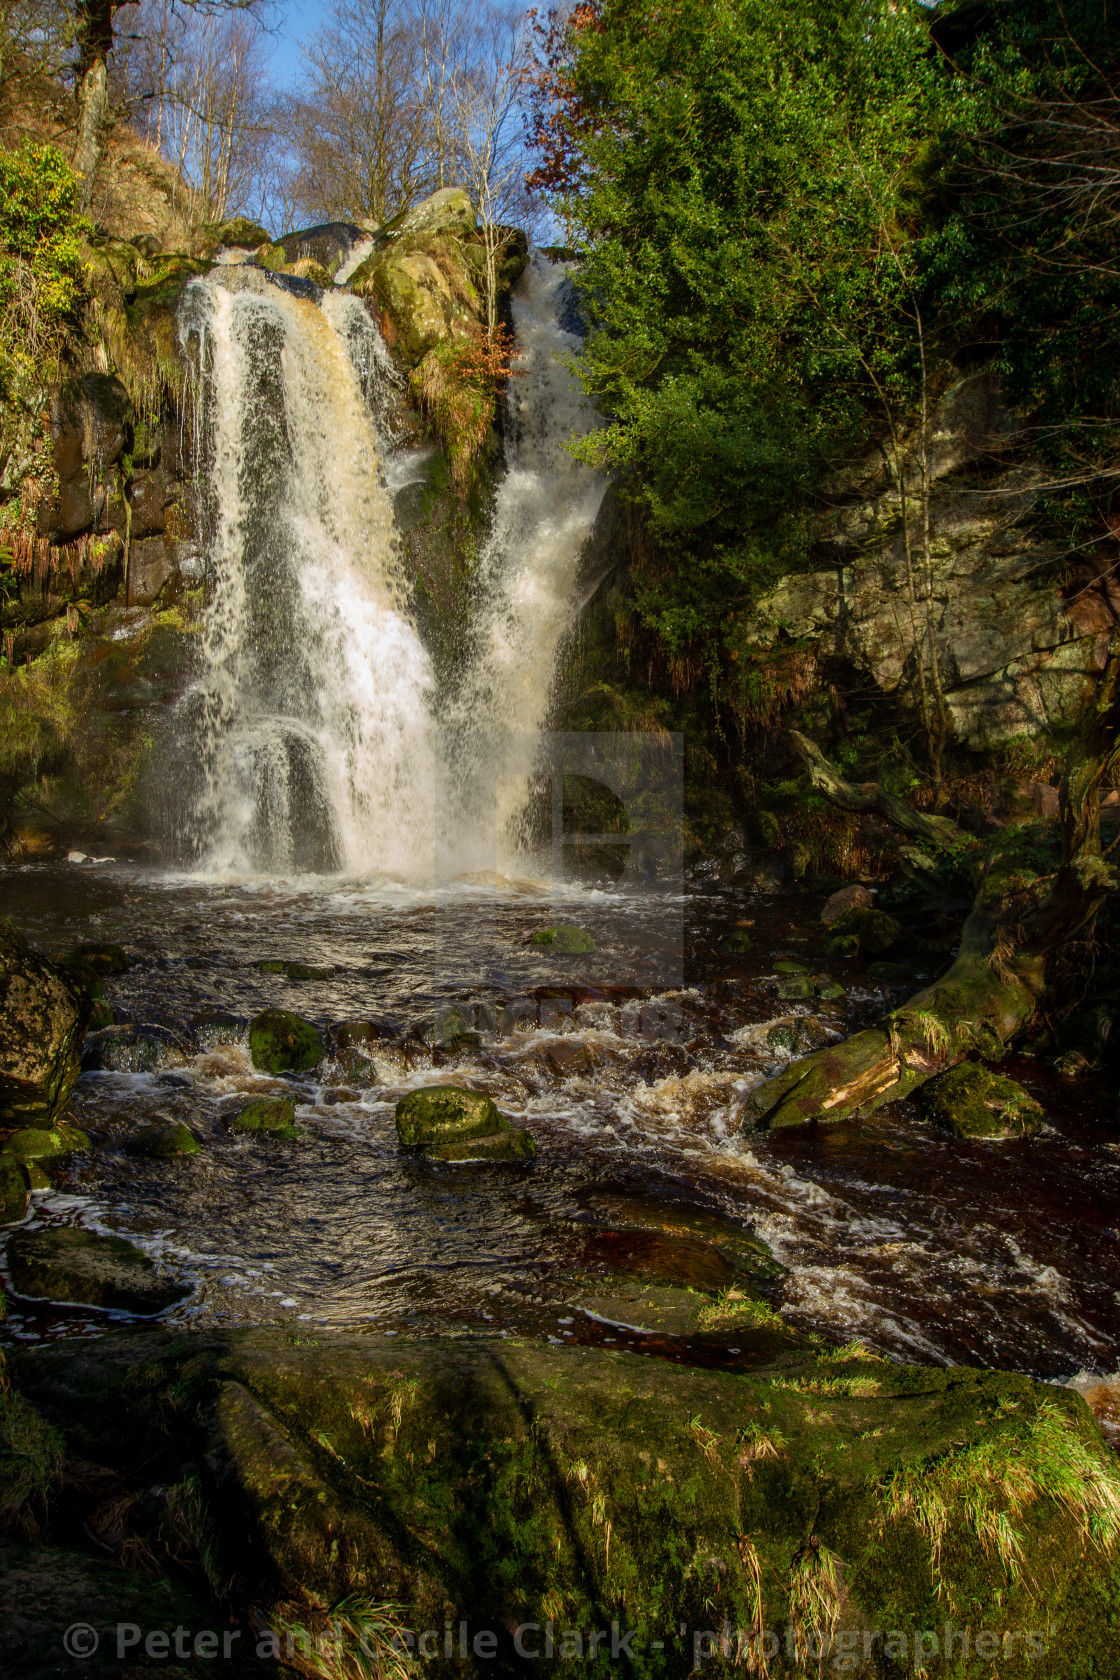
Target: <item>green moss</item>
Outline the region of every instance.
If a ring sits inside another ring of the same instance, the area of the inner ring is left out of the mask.
[[[932,1119],[948,1127],[960,1137],[997,1138],[1029,1136],[1038,1130],[1044,1119],[1044,1112],[1038,1103],[1016,1082],[975,1062],[963,1062],[921,1088],[920,1100],[925,1111]]]
[[[309,1071],[318,1065],[325,1053],[323,1039],[317,1028],[293,1012],[271,1009],[260,1013],[251,1022],[249,1031],[250,1053],[254,1067],[270,1073]]]
[[[36,1537],[46,1517],[49,1498],[57,1484],[66,1453],[63,1435],[46,1422],[26,1400],[7,1385],[6,1373],[0,1360],[0,1528]]]
[[[255,1099],[233,1115],[229,1123],[231,1132],[261,1133],[292,1140],[301,1134],[295,1124],[295,1105],[291,1100],[280,1098]]]
[[[720,949],[724,954],[733,955],[744,955],[750,952],[753,942],[749,933],[742,929],[735,929],[723,938],[720,945]]]
[[[19,1160],[13,1155],[0,1152],[0,1225],[13,1224],[23,1219],[27,1211],[29,1196],[29,1182]]]
[[[585,931],[575,927],[566,925],[558,925],[554,927],[537,930],[531,937],[533,946],[549,948],[554,954],[571,955],[594,952],[595,944],[592,936]]]
[[[16,1130],[5,1138],[2,1147],[4,1152],[25,1161],[61,1158],[75,1151],[89,1147],[89,1138],[85,1133],[75,1128],[59,1124],[52,1128],[27,1127]]]
[[[201,1146],[187,1126],[180,1122],[160,1123],[156,1122],[143,1127],[125,1143],[125,1152],[130,1155],[155,1159],[169,1159],[194,1155],[200,1152]]]
[[[892,949],[901,936],[902,928],[898,921],[886,912],[861,906],[854,906],[832,924],[833,941],[830,946],[837,941],[856,939],[860,953],[872,957],[883,957]]]
[[[461,1143],[466,1140],[508,1132],[510,1123],[501,1115],[492,1099],[484,1093],[453,1086],[433,1086],[411,1092],[397,1103],[395,1112],[396,1128],[400,1142],[408,1149]]]

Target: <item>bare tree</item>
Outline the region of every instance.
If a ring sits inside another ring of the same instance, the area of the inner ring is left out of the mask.
[[[484,241],[487,326],[491,334],[497,325],[498,269],[509,239],[508,225],[523,208],[525,192],[520,100],[527,75],[523,9],[495,2],[480,9],[454,77],[451,104],[453,134],[463,180],[478,210]]]
[[[306,67],[304,82],[289,108],[291,142],[298,161],[300,176],[295,197],[307,215],[347,216],[380,224],[415,201],[428,187],[424,145],[428,120],[422,100],[423,70],[417,14],[407,0],[332,0],[327,23],[303,51]]]

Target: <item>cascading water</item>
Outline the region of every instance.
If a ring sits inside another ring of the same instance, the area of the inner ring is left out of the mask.
[[[383,394],[394,376],[374,326],[356,298],[328,294],[319,305],[242,266],[193,283],[181,330],[196,349],[201,388],[208,586],[201,675],[187,702],[198,752],[186,838],[206,870],[242,873],[330,872],[416,874],[431,830],[430,663],[407,613],[393,535],[391,504],[380,477],[377,442],[367,400]]]
[[[535,253],[511,300],[518,349],[507,396],[506,474],[498,490],[491,531],[479,568],[480,601],[471,653],[456,689],[440,713],[444,731],[441,780],[451,795],[441,849],[448,871],[514,863],[524,843],[522,818],[527,804],[526,737],[540,736],[550,712],[558,651],[573,623],[579,600],[580,558],[605,493],[604,476],[576,459],[566,446],[572,436],[586,435],[598,422],[566,363],[581,341],[568,327],[572,301],[569,267]]]

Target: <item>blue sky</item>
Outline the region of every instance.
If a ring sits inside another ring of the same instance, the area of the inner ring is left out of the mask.
[[[283,0],[276,8],[270,39],[273,74],[278,85],[287,86],[294,82],[300,68],[299,43],[310,35],[316,27],[322,7],[322,0]]]

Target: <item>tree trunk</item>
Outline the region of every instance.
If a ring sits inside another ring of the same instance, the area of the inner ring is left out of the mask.
[[[1116,872],[1100,853],[1099,800],[1102,780],[1120,761],[1120,653],[1114,653],[1076,743],[1070,750],[1060,789],[1063,861],[1055,875],[1009,891],[1001,879],[998,857],[988,867],[963,930],[959,953],[948,972],[870,1028],[794,1062],[750,1093],[743,1118],[746,1129],[779,1128],[812,1120],[837,1121],[909,1095],[924,1082],[972,1054],[995,1059],[1032,1018],[1045,990],[1049,960],[1060,945],[1094,918],[1106,893],[1116,888]],[[935,850],[953,852],[973,841],[947,819],[916,812],[872,783],[857,786],[844,782],[813,742],[793,732],[793,745],[808,767],[814,786],[844,809],[874,811]]]
[[[79,58],[77,96],[78,112],[78,130],[73,162],[75,170],[83,177],[82,207],[87,213],[91,207],[96,176],[106,153],[109,118],[108,57],[113,45],[113,0],[83,0],[78,11]]]

